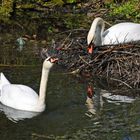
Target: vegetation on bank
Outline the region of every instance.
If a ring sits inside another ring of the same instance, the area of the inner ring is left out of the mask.
[[[14,13],[15,15],[16,10],[30,9],[39,10],[45,10],[43,9],[47,10],[44,8],[52,8],[56,6],[63,6],[65,4],[71,4],[76,3],[81,1],[79,0],[80,1],[76,0],[24,0],[26,1],[18,0],[2,0],[0,4],[0,15],[3,17],[8,17],[13,16]]]
[[[136,22],[140,22],[140,11],[139,13],[140,9],[140,5],[139,0],[122,0],[122,3],[112,3],[114,2],[110,3],[111,2],[106,3],[106,7],[110,9],[111,9],[110,14],[110,16],[118,19],[124,19],[131,20]]]
[[[75,10],[80,9],[81,9],[80,12],[83,8],[85,11],[86,13],[87,9],[85,10],[85,8],[86,6],[90,8],[91,11],[95,11],[96,10],[91,8],[94,6],[97,10],[100,8],[104,8],[108,9],[108,16],[120,19],[122,18],[134,20],[138,21],[139,18],[140,20],[140,12],[139,14],[140,7],[139,0],[98,0],[90,0],[92,1],[82,0],[27,0],[24,1],[20,0],[2,0],[0,4],[0,16],[2,19],[9,18],[16,15],[18,11],[24,11],[29,12],[33,10],[36,11],[41,12],[39,11],[46,12],[51,9],[51,11],[56,10],[57,10],[56,7],[63,7],[67,5],[68,5],[72,6]]]
[[[47,36],[53,33],[58,33],[66,30],[81,29],[81,28],[88,29],[90,25],[94,18],[95,17],[100,16],[104,18],[106,20],[110,22],[112,21],[115,22],[119,22],[115,20],[124,20],[140,22],[140,12],[139,14],[140,7],[139,0],[89,0],[91,1],[85,0],[23,0],[25,1],[19,0],[3,0],[0,4],[0,15],[1,27],[3,22],[7,23],[8,27],[12,25],[15,31],[18,27],[18,31],[22,28],[21,35],[26,29],[26,33],[35,33],[39,31],[40,35],[40,37]]]

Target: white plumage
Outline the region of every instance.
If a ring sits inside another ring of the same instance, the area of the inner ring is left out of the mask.
[[[95,45],[96,46],[105,45],[120,44],[127,43],[135,41],[139,41],[140,39],[140,24],[128,22],[120,23],[115,25],[104,31],[105,25],[105,23],[103,19],[99,17],[98,18],[94,18],[96,19],[92,22],[92,24],[88,33],[87,40],[88,46],[92,41]]]
[[[27,111],[40,112],[44,111],[45,107],[45,103],[46,91],[47,84],[49,72],[54,62],[58,59],[52,58],[48,58],[44,61],[42,69],[42,73],[40,85],[39,95],[31,88],[27,86],[24,85],[12,84],[7,80],[3,73],[0,73],[0,102],[5,105],[11,107],[15,109],[23,110]]]

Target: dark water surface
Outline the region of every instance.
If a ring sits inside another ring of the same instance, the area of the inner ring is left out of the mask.
[[[87,106],[85,105],[86,99],[86,84],[78,80],[71,75],[65,73],[65,71],[60,67],[55,65],[51,71],[48,83],[46,105],[47,103],[46,109],[43,113],[39,114],[28,112],[19,111],[0,105],[0,139],[3,140],[46,140],[68,140],[108,140],[140,140],[140,100],[137,98],[134,102],[130,103],[110,103],[105,99],[104,99],[102,107],[99,107],[95,115],[90,115]],[[17,66],[13,66],[11,58],[16,56],[15,55],[6,57],[4,53],[1,53],[1,65],[0,69],[11,83],[16,83],[25,84],[31,87],[38,92],[40,79],[42,62],[39,58],[34,56],[34,52],[24,51],[19,53],[22,54],[16,57],[20,59],[20,63],[14,59],[13,63],[16,63]],[[19,54],[18,52],[13,50],[13,54]],[[7,58],[6,62],[4,60]],[[21,60],[21,56],[23,56]],[[29,58],[26,57],[29,56]],[[97,91],[98,94],[98,88]]]

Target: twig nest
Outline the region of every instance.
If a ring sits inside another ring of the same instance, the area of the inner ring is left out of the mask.
[[[123,45],[111,46],[102,46],[98,48],[95,48],[94,53],[90,56],[87,52],[86,38],[82,36],[87,34],[83,31],[81,34],[81,38],[79,37],[74,37],[73,33],[72,35],[72,39],[69,35],[61,44],[59,40],[59,45],[55,45],[60,48],[58,52],[61,61],[58,63],[66,67],[68,71],[69,71],[75,74],[76,73],[80,74],[83,73],[90,74],[91,80],[95,75],[97,76],[106,78],[108,83],[112,83],[111,81],[115,82],[116,87],[139,88],[140,88],[140,46],[138,43],[132,44],[133,43]]]

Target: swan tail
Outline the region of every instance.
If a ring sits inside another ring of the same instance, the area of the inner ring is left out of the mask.
[[[1,93],[2,86],[7,84],[11,84],[10,83],[2,72],[0,74],[0,91]]]

